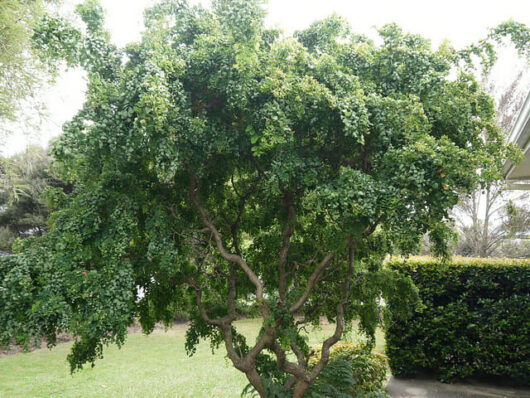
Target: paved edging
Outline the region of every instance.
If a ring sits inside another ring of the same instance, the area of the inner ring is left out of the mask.
[[[394,398],[530,398],[530,389],[499,386],[476,382],[447,384],[432,379],[420,378],[409,379],[405,378],[398,378],[391,376],[388,382],[386,390],[388,394]]]

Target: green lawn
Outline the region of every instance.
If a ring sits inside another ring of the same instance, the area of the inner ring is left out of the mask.
[[[0,357],[0,398],[22,397],[26,398],[35,397],[179,397],[239,397],[241,390],[246,384],[245,376],[233,368],[226,357],[223,346],[212,356],[208,342],[201,343],[195,355],[191,358],[186,355],[184,348],[185,326],[177,326],[166,332],[159,330],[148,336],[137,333],[131,334],[121,350],[114,346],[105,349],[105,358],[97,362],[94,368],[89,367],[70,376],[66,358],[72,343],[61,344],[51,350],[45,348],[28,353]],[[243,320],[236,323],[237,329],[247,336],[249,343],[255,340],[261,320]],[[325,326],[320,330],[309,330],[311,345],[320,342],[330,334],[333,326]],[[384,346],[383,337],[380,333],[377,337],[377,343],[379,350]]]

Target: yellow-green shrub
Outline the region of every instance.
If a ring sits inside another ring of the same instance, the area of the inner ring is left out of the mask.
[[[330,354],[330,361],[327,367],[325,368],[311,387],[310,396],[317,397],[322,396],[345,397],[353,397],[364,396],[368,394],[372,396],[385,396],[382,391],[387,369],[387,357],[379,352],[371,350],[364,346],[349,342],[341,342],[332,347]],[[310,359],[310,365],[314,365],[320,360],[321,354],[320,347],[315,349],[315,353]]]

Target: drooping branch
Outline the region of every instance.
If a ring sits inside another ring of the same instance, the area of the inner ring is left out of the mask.
[[[229,315],[235,319],[236,317],[236,307],[235,302],[237,293],[236,288],[237,276],[235,267],[232,263],[229,266],[229,271],[230,273],[228,279],[229,290],[228,299],[228,305]]]
[[[300,349],[293,341],[290,346],[291,346],[291,349],[295,355],[297,359],[299,366],[303,366],[305,369],[307,366],[307,361],[301,349]]]
[[[287,255],[290,247],[291,239],[295,229],[295,214],[292,195],[286,192],[284,196],[283,207],[288,211],[287,223],[283,231],[283,242],[281,250],[280,250],[278,266],[279,274],[279,294],[281,302],[285,302],[287,291],[287,275],[285,267],[287,262]]]
[[[311,317],[314,313],[322,308],[327,301],[333,294],[333,292],[329,290],[327,290],[322,298],[308,310],[304,310],[304,317],[295,322],[296,327],[297,326],[302,325],[299,329],[300,330],[305,327],[304,325],[309,322]]]
[[[326,365],[329,361],[330,355],[330,348],[340,340],[344,327],[344,307],[348,300],[351,283],[355,268],[355,259],[354,255],[355,247],[355,243],[350,236],[348,239],[348,270],[344,281],[342,284],[342,292],[341,299],[337,305],[336,326],[335,330],[332,336],[325,340],[322,346],[321,354],[321,358],[320,360],[313,369],[309,377],[310,383],[314,380]]]
[[[300,366],[295,363],[288,361],[286,353],[281,346],[277,341],[272,341],[269,347],[275,353],[277,360],[277,364],[279,368],[283,371],[292,375],[298,380],[307,378],[307,374],[304,367]]]
[[[190,198],[193,204],[194,204],[200,215],[203,223],[212,233],[218,249],[221,255],[226,260],[238,264],[245,273],[256,288],[256,297],[259,301],[263,301],[263,294],[264,288],[263,284],[255,273],[250,268],[243,258],[239,255],[227,252],[224,246],[220,235],[216,227],[210,220],[206,212],[200,203],[197,197],[197,185],[195,176],[191,174],[190,183]]]
[[[369,227],[365,229],[363,229],[363,236],[364,238],[368,238],[371,234],[375,232],[376,229],[380,223],[383,217],[380,215],[373,224]],[[350,241],[349,246],[351,247],[353,246],[355,242],[352,241],[349,237]]]
[[[229,320],[222,318],[216,319],[211,319],[208,315],[204,306],[202,299],[202,290],[198,283],[192,278],[186,278],[184,281],[190,286],[194,288],[196,295],[196,303],[200,314],[204,321],[211,325],[221,326]]]
[[[304,304],[308,297],[318,280],[318,279],[334,257],[335,253],[330,252],[322,259],[313,272],[309,278],[307,286],[303,293],[300,297],[295,304],[294,304],[288,309],[292,312],[297,312]]]
[[[327,338],[322,345],[321,354],[321,358],[312,370],[308,377],[308,384],[315,380],[316,378],[328,363],[330,358],[330,348],[339,341],[342,335],[344,328],[344,303],[342,299],[337,305],[336,310],[337,311],[336,318],[336,326],[333,335]]]
[[[261,338],[255,346],[244,356],[237,351],[233,341],[234,337],[232,331],[232,322],[236,319],[235,312],[235,297],[236,293],[235,286],[235,269],[231,266],[231,275],[229,279],[229,291],[228,300],[229,314],[225,317],[214,319],[209,317],[202,301],[202,290],[198,283],[192,278],[186,278],[184,282],[193,287],[196,293],[196,300],[199,312],[204,321],[219,328],[222,332],[227,354],[235,368],[245,373],[248,379],[256,389],[261,397],[265,397],[265,390],[261,380],[256,370],[255,363],[256,357],[271,340],[271,332],[270,330],[263,334]]]
[[[240,225],[242,215],[243,215],[248,198],[255,192],[257,188],[258,180],[254,181],[251,186],[249,190],[243,193],[240,193],[235,184],[234,179],[234,175],[232,174],[230,179],[233,190],[236,195],[240,200],[235,220],[232,221],[229,217],[224,211],[220,210],[221,215],[227,224],[229,226],[232,238],[232,247],[235,251],[237,255],[242,256],[239,244],[238,235],[238,229]]]
[[[330,348],[339,341],[344,330],[344,309],[347,302],[350,291],[351,282],[354,272],[355,258],[354,260],[355,241],[350,237],[348,237],[348,268],[344,282],[342,284],[342,293],[340,299],[336,307],[336,326],[333,335],[326,339],[322,345],[321,354],[321,358],[309,374],[307,371],[307,364],[308,358],[304,361],[303,354],[295,349],[297,347],[291,347],[298,359],[299,365],[288,362],[285,357],[285,353],[277,343],[272,347],[278,359],[278,366],[283,370],[293,375],[286,383],[284,387],[287,390],[294,386],[294,392],[293,397],[302,397],[312,383],[328,363],[330,358]]]

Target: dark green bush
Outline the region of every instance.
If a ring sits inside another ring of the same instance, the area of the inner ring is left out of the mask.
[[[530,260],[488,259],[456,258],[445,264],[433,258],[413,258],[405,261],[401,259],[392,259],[388,265],[413,279],[425,307],[407,320],[395,320],[388,328],[386,336],[389,364],[394,375],[411,376],[423,371],[434,372],[440,380],[445,381],[472,376],[498,376],[519,384],[530,384]]]

